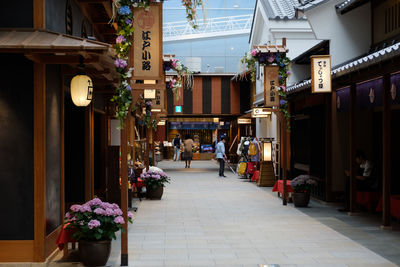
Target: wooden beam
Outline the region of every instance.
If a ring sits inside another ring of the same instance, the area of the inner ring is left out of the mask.
[[[46,204],[45,198],[46,190],[46,64],[35,63],[34,66],[34,155],[33,159],[34,163],[34,257],[35,261],[40,262],[45,260],[45,238],[46,216],[45,212]]]
[[[121,208],[123,212],[123,215],[125,222],[123,226],[124,231],[121,234],[121,266],[128,266],[128,219],[127,215],[128,209],[128,171],[127,173],[128,167],[127,161],[128,147],[128,137],[129,133],[128,132],[130,127],[129,124],[129,119],[124,119],[125,127],[121,131],[121,145],[120,143],[121,151],[121,171],[120,169],[121,175]]]
[[[33,0],[33,27],[36,29],[45,29],[46,25],[45,20],[45,0]]]
[[[80,62],[80,57],[79,55],[73,56],[74,55],[59,56],[43,54],[38,54],[34,53],[36,54],[25,54],[25,57],[32,61],[37,63],[48,64],[79,64]],[[99,62],[100,59],[99,56],[94,56],[94,55],[89,58],[83,60],[83,64],[87,64]]]
[[[5,262],[30,262],[35,261],[34,253],[35,243],[33,240],[0,240],[0,262],[4,263]]]
[[[356,121],[356,84],[352,83],[350,87],[350,103],[349,136],[349,158],[350,174],[349,179],[350,187],[350,196],[348,196],[350,203],[350,213],[354,213],[356,209],[356,181],[355,179],[357,167],[355,162],[356,146],[356,125],[355,127]]]
[[[391,92],[390,73],[384,75],[383,80],[383,97],[382,128],[382,168],[383,172],[382,173],[383,184],[382,189],[382,227],[390,227],[391,223],[390,205],[391,191]]]

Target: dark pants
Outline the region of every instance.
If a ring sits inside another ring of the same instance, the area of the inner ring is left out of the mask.
[[[218,160],[220,164],[219,172],[219,176],[223,176],[224,175],[224,171],[225,165],[224,159],[219,158]]]

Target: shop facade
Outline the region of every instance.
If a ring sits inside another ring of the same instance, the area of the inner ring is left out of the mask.
[[[98,25],[91,23],[93,11],[88,5],[82,5],[74,1],[38,1],[11,2],[0,9],[0,50],[2,83],[0,93],[1,126],[3,130],[0,136],[1,174],[1,201],[11,205],[5,205],[1,211],[2,217],[0,239],[0,262],[44,262],[56,249],[56,239],[63,224],[65,211],[73,203],[83,203],[96,195],[106,198],[106,170],[108,139],[108,100],[112,93],[115,74],[112,57],[110,53],[111,45],[104,42],[108,39],[101,32]],[[82,70],[93,80],[94,90],[91,103],[85,107],[77,107],[71,99],[70,80]],[[106,13],[107,6],[100,2],[98,19],[107,22],[110,18]],[[19,18],[15,18],[15,10],[19,10]]]
[[[173,155],[173,148],[171,143],[178,132],[182,140],[188,135],[195,141],[195,148],[194,159],[212,159],[212,145],[215,140],[222,135],[227,136],[227,147],[228,149],[236,137],[238,129],[237,118],[247,110],[249,109],[249,88],[247,83],[233,80],[233,74],[195,74],[193,80],[193,89],[182,88],[178,99],[171,90],[167,88],[167,118],[166,125],[158,128],[156,135],[165,142],[168,152],[168,158],[172,159]]]
[[[354,212],[358,206],[367,205],[377,211],[382,210],[382,226],[390,226],[390,218],[395,215],[390,213],[391,197],[399,194],[399,186],[395,164],[399,160],[396,151],[399,145],[395,137],[398,133],[399,118],[398,113],[398,74],[400,70],[398,62],[399,54],[399,33],[396,25],[391,23],[387,12],[399,4],[398,1],[353,1],[347,4],[340,1],[331,1],[314,7],[307,4],[299,8],[299,12],[304,12],[312,25],[317,24],[321,16],[333,19],[325,21],[335,26],[340,21],[338,29],[347,33],[354,31],[360,38],[347,37],[344,42],[340,43],[332,38],[329,46],[334,64],[332,71],[332,80],[333,90],[331,94],[313,95],[310,90],[311,80],[305,80],[289,88],[292,116],[292,172],[307,172],[318,177],[320,184],[314,193],[316,197],[326,201],[334,201],[343,200],[346,180],[345,170],[350,170],[350,211]],[[355,162],[356,150],[362,150],[374,164],[374,174],[379,186],[365,193],[357,189],[355,178],[358,167]],[[317,36],[333,36],[335,33],[318,26],[313,28]],[[372,26],[361,29],[356,26],[367,23]],[[369,47],[365,47],[363,39],[368,40]],[[342,57],[350,51],[353,52],[346,58]],[[362,203],[365,194],[368,203]],[[375,193],[377,197],[371,196]]]

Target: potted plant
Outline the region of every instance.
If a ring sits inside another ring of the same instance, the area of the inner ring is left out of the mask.
[[[110,255],[111,247],[111,239],[116,239],[115,231],[123,230],[122,226],[125,222],[122,216],[123,213],[117,204],[111,204],[107,202],[102,202],[99,198],[95,198],[81,205],[72,205],[65,216],[66,223],[68,223],[67,229],[74,231],[72,237],[79,242],[79,253],[80,259],[85,266],[104,266],[107,262]],[[128,212],[128,221],[132,223],[133,216],[132,212]]]
[[[147,198],[150,199],[161,199],[161,198],[163,194],[163,189],[165,185],[165,183],[169,183],[170,179],[166,174],[165,172],[153,169],[154,170],[150,169],[149,170],[142,173],[140,177],[141,177],[144,182],[146,186]]]
[[[296,207],[307,207],[310,199],[310,191],[313,186],[317,183],[315,179],[309,175],[300,175],[292,180],[291,182],[291,186],[293,187],[294,192],[292,196],[293,196],[293,202]]]

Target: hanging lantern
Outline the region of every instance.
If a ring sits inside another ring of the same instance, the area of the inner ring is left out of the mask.
[[[72,78],[70,87],[71,89],[71,96],[73,103],[77,106],[88,106],[90,103],[92,99],[93,95],[93,84],[91,78],[85,75],[77,75]]]

